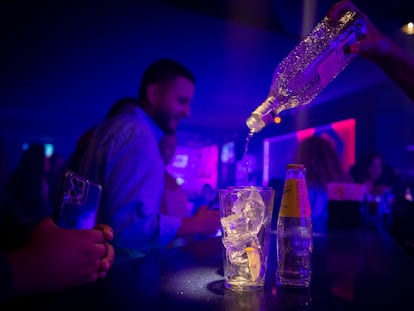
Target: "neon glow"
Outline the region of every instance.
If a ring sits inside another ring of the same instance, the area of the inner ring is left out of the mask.
[[[328,139],[332,142],[342,161],[344,170],[348,171],[350,167],[355,161],[355,131],[356,123],[355,119],[348,119],[312,128],[308,128],[291,133],[265,139],[263,143],[263,184],[267,185],[270,179],[274,177],[284,179],[286,165],[292,161],[297,145],[302,140],[313,135],[320,135]]]

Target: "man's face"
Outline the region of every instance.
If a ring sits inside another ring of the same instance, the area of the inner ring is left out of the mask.
[[[153,119],[165,133],[173,133],[177,131],[178,124],[181,119],[190,115],[190,103],[194,95],[194,84],[189,80],[183,77],[176,77],[173,81],[167,82],[158,85],[157,90],[157,96],[154,97],[154,103],[153,101],[154,108]]]

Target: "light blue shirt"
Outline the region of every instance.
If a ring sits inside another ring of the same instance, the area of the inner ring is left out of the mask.
[[[159,151],[159,141],[163,134],[161,130],[149,116],[141,109],[137,107],[135,113],[125,113],[105,121],[98,126],[94,132],[87,150],[82,159],[79,173],[92,181],[102,185],[102,194],[97,222],[108,224],[114,229],[114,246],[121,249],[128,257],[137,258],[166,246],[169,242],[173,240],[181,224],[181,219],[175,217],[160,215],[160,208],[164,185],[165,165]]]

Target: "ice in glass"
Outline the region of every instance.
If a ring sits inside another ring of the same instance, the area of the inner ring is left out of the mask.
[[[243,187],[229,187],[226,189],[219,189],[219,203],[221,220],[223,251],[224,283],[226,288],[236,291],[249,291],[262,289],[264,285],[267,263],[270,225],[273,207],[274,195],[273,189],[269,187],[245,186]]]

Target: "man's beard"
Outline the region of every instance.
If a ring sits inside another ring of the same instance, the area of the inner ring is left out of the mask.
[[[161,111],[158,111],[154,116],[154,120],[156,124],[160,127],[165,134],[172,134],[176,132],[176,130],[171,128],[169,125],[170,117],[170,115]]]

